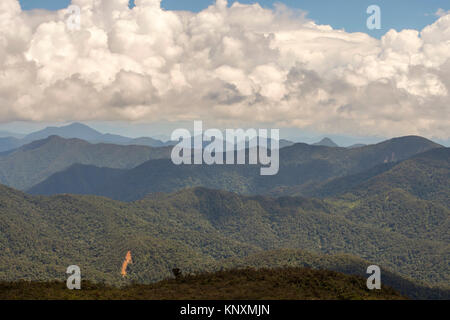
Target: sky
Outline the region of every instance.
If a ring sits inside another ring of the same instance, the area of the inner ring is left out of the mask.
[[[403,29],[413,29],[420,30],[429,24],[433,23],[437,18],[435,14],[439,9],[450,10],[450,1],[446,0],[284,0],[280,1],[266,0],[261,1],[249,0],[240,0],[239,3],[251,4],[257,2],[263,7],[272,9],[275,3],[282,3],[291,8],[296,8],[308,12],[308,17],[320,24],[327,24],[336,29],[344,29],[349,32],[365,32],[373,36],[378,37],[386,33],[389,29],[395,29],[399,31]],[[198,12],[213,4],[215,0],[196,0],[192,1],[170,0],[162,0],[161,5],[164,9],[171,10],[186,10]],[[65,8],[70,4],[71,0],[21,0],[21,5],[25,9],[43,8],[53,10]],[[365,10],[372,4],[378,5],[382,10],[382,25],[380,30],[368,30],[366,26],[366,22],[368,15]],[[130,6],[134,6],[134,0],[130,0]],[[236,1],[229,1],[230,5]]]
[[[370,140],[413,134],[448,141],[450,137],[450,2],[446,0],[409,0],[383,1],[348,0],[258,1],[208,1],[136,0],[134,9],[130,10],[128,0],[72,0],[80,9],[80,27],[74,29],[70,27],[69,1],[21,0],[2,0],[0,5],[0,128],[28,131],[47,124],[81,121],[100,129],[133,135],[141,135],[195,120],[203,120],[210,127],[281,127],[288,135],[314,138],[327,135],[343,140]],[[366,23],[368,17],[367,6],[377,4],[381,10],[380,30],[368,30]]]

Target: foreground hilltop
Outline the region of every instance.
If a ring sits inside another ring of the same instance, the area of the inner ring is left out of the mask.
[[[84,299],[111,300],[127,300],[131,299],[154,300],[238,300],[242,299],[249,300],[334,300],[339,299],[390,300],[407,299],[391,288],[383,286],[381,290],[368,290],[366,286],[366,279],[356,276],[351,276],[336,272],[323,270],[314,270],[306,268],[284,268],[280,269],[263,269],[259,270],[249,269],[222,271],[197,275],[181,276],[176,279],[164,280],[154,284],[146,285],[134,284],[120,288],[116,287],[87,283],[82,283],[82,289],[72,291],[67,289],[65,283],[59,282],[32,282],[0,283],[0,300],[25,299],[65,300]]]

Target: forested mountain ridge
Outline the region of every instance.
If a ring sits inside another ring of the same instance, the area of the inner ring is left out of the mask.
[[[49,197],[31,196],[7,187],[0,187],[0,228],[3,232],[0,237],[0,257],[2,261],[0,276],[1,280],[34,279],[43,280],[60,279],[68,265],[75,264],[79,265],[87,279],[108,281],[121,284],[120,267],[126,252],[131,249],[133,257],[128,279],[146,283],[167,277],[174,266],[189,272],[214,268],[220,260],[232,258],[239,259],[268,250],[299,249],[325,254],[350,254],[358,256],[419,282],[448,287],[448,244],[442,236],[432,240],[409,236],[371,224],[353,221],[345,217],[339,206],[322,200],[297,197],[274,198],[259,196],[244,196],[232,193],[202,188],[187,189],[171,194],[152,195],[137,202],[126,203],[93,196],[62,195]]]
[[[426,152],[415,155],[408,159],[399,163],[385,163],[374,167],[360,173],[335,179],[319,187],[315,190],[310,191],[308,195],[324,197],[341,195],[350,192],[354,193],[359,196],[367,195],[371,193],[378,193],[382,190],[398,188],[403,189],[415,196],[428,200],[436,200],[448,204],[450,200],[448,193],[450,193],[450,148],[437,148]]]
[[[77,139],[66,139],[56,136],[52,136],[43,140],[38,140],[19,148],[0,157],[0,183],[19,189],[26,189],[42,181],[53,174],[69,167],[73,164],[77,164],[95,165],[100,167],[119,168],[132,168],[142,163],[151,159],[164,158],[170,157],[171,147],[159,148],[153,148],[142,146],[124,146],[109,144],[92,144],[83,140]]]
[[[108,180],[107,184],[97,186],[89,189],[89,193],[110,197],[117,200],[130,201],[139,199],[152,192],[173,192],[184,188],[200,186],[215,189],[219,189],[246,194],[270,194],[283,195],[293,193],[303,194],[323,183],[331,179],[361,172],[372,168],[380,164],[401,161],[422,152],[442,146],[420,137],[411,136],[389,140],[379,144],[353,149],[324,147],[304,144],[297,144],[280,149],[280,170],[276,176],[260,176],[259,165],[174,165],[170,159],[158,159],[148,161],[115,177],[106,177],[107,173],[103,169],[95,170],[88,167],[84,173],[82,167],[77,167],[74,173],[71,168],[57,173],[41,183],[29,189],[30,193],[47,195],[52,194],[76,192],[82,194],[88,193],[73,187],[76,183],[74,179],[79,182],[96,174]]]

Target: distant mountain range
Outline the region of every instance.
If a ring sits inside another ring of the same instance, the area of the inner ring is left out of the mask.
[[[123,145],[139,145],[153,147],[162,147],[174,145],[173,141],[164,142],[160,140],[148,137],[132,138],[111,134],[103,134],[93,129],[86,125],[79,123],[72,123],[72,124],[60,127],[48,127],[42,130],[23,136],[12,136],[13,134],[8,136],[9,132],[4,132],[0,137],[0,152],[8,151],[38,140],[46,139],[51,136],[57,136],[68,139],[74,138],[84,140],[93,143],[105,143]]]
[[[0,154],[3,153],[4,153],[17,148],[23,145],[24,143],[24,141],[20,139],[13,137],[0,137]]]
[[[93,143],[106,143],[124,145],[142,145],[152,147],[161,147],[173,145],[171,142],[165,143],[159,140],[147,137],[135,138],[130,138],[118,135],[110,134],[103,134],[93,129],[86,125],[79,123],[73,123],[69,125],[61,127],[49,127],[28,135],[24,139],[27,141],[41,140],[53,135],[59,136],[66,139],[75,138],[81,139]]]
[[[336,143],[329,138],[325,137],[327,138],[324,138],[320,141],[316,143],[312,144],[315,145],[319,146],[334,147],[339,147]]]
[[[155,148],[133,145],[128,146],[100,143],[102,144],[92,144],[83,140],[77,139],[64,139],[58,136],[51,136],[45,139],[36,141],[0,155],[0,183],[2,183],[15,188],[24,190],[44,180],[53,174],[67,168],[73,164],[80,164],[95,165],[100,167],[117,168],[132,168],[150,159],[169,158],[172,147]]]
[[[55,174],[28,190],[33,194],[41,194],[48,195],[62,193],[93,194],[105,196],[124,201],[137,200],[152,192],[171,192],[188,187],[200,186],[248,194],[273,194],[279,196],[293,194],[306,194],[315,189],[330,179],[351,175],[363,172],[381,164],[401,161],[415,155],[441,146],[421,137],[410,136],[401,138],[396,138],[374,145],[351,149],[297,144],[280,149],[280,169],[278,174],[274,176],[260,176],[259,165],[174,165],[170,159],[162,159],[150,160],[134,168],[128,170],[118,171],[107,168],[98,168],[76,165]],[[94,180],[98,182],[92,183],[86,183]]]
[[[0,138],[8,137],[12,137],[14,138],[21,139],[23,138],[27,135],[23,134],[13,133],[12,132],[0,130]]]
[[[337,144],[331,139],[327,137],[325,137],[320,141],[316,143],[313,143],[313,145],[321,146],[334,147],[339,147],[339,145]],[[354,144],[347,147],[349,149],[358,148],[362,147],[367,146],[366,144],[356,143],[358,144]]]
[[[60,127],[48,127],[42,130],[23,136],[17,135],[7,132],[0,132],[0,154],[10,152],[10,151],[35,141],[46,139],[51,136],[58,136],[67,139],[77,139],[84,140],[91,143],[104,143],[122,145],[138,145],[152,147],[154,148],[172,146],[178,143],[178,141],[168,141],[164,142],[154,138],[148,137],[132,138],[111,134],[103,134],[86,125],[79,123],[73,123],[69,125]],[[294,143],[284,139],[279,139],[279,148],[293,145]],[[203,148],[211,142],[205,141],[202,144]],[[268,146],[271,146],[271,141],[269,139]],[[193,138],[192,137],[191,144],[193,147]],[[226,146],[223,141],[224,151]],[[250,144],[247,142],[244,148]]]

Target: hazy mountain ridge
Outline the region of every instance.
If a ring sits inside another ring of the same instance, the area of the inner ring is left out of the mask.
[[[25,134],[21,134],[8,131],[2,130],[0,130],[0,138],[9,137],[13,137],[19,139],[25,137]]]
[[[26,189],[44,180],[48,177],[55,173],[65,169],[76,163],[80,164],[95,165],[100,167],[119,168],[131,168],[151,159],[160,158],[166,158],[170,156],[171,147],[161,148],[153,148],[142,146],[123,146],[111,144],[92,144],[83,140],[77,139],[66,139],[56,136],[52,136],[42,140],[34,141],[0,157],[0,182],[7,185],[20,189]]]
[[[7,152],[7,151],[15,149],[21,146],[22,145],[22,141],[20,139],[13,137],[0,137],[0,153]]]
[[[318,142],[317,143],[313,143],[313,145],[321,146],[332,147],[340,147],[334,141],[327,137],[324,138]]]
[[[173,164],[170,159],[160,159],[148,161],[113,178],[108,179],[109,183],[95,190],[89,189],[94,194],[110,197],[114,199],[127,201],[139,199],[151,192],[171,192],[188,187],[202,186],[207,188],[220,189],[247,194],[257,194],[272,193],[278,195],[294,193],[302,194],[333,178],[359,173],[381,164],[404,160],[421,152],[436,148],[441,146],[423,138],[411,136],[393,139],[374,145],[354,149],[336,148],[303,144],[297,144],[280,149],[280,169],[278,174],[274,176],[260,176],[258,165],[182,165],[178,166]],[[76,176],[77,182],[84,177],[89,178],[96,172],[90,168],[85,174],[80,166],[76,173],[68,169],[53,176],[28,190],[34,194],[44,194],[67,193],[74,190],[69,186],[73,184],[72,177]],[[104,170],[98,170],[99,175],[104,176]]]
[[[172,141],[164,142],[160,140],[149,137],[131,138],[108,133],[104,134],[88,126],[81,123],[73,123],[71,124],[59,127],[48,127],[38,131],[25,135],[9,135],[6,131],[0,137],[0,152],[10,151],[38,140],[44,140],[52,136],[58,136],[67,139],[78,139],[97,144],[100,143],[116,144],[121,145],[139,145],[151,147],[166,147],[175,144]]]
[[[54,135],[67,139],[72,139],[74,138],[84,140],[93,143],[103,143],[125,145],[142,145],[152,147],[160,147],[169,146],[174,143],[170,142],[166,143],[156,139],[148,137],[131,138],[109,133],[103,134],[96,130],[88,126],[81,123],[72,123],[72,124],[60,127],[48,127],[42,130],[27,135],[23,140],[26,142],[45,139]]]

